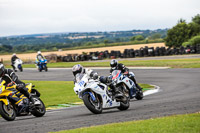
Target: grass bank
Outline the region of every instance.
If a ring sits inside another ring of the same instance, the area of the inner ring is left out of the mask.
[[[83,100],[80,100],[76,94],[74,92],[73,88],[74,86],[73,81],[32,81],[24,80],[25,83],[32,83],[37,87],[35,87],[41,94],[41,98],[45,104],[47,106],[45,107],[55,106],[59,104],[66,104],[78,102],[80,102]],[[151,88],[153,87],[147,84],[139,84],[144,88]]]
[[[82,128],[71,130],[61,131],[56,133],[105,133],[103,132],[110,133],[199,133],[200,131],[200,113],[193,113],[195,114],[176,115],[167,117],[155,118],[150,119],[146,120],[132,121],[128,122],[116,123],[103,125],[99,126],[95,126]]]
[[[122,63],[127,66],[136,67],[163,67],[180,68],[200,68],[200,58],[196,58],[194,59],[171,59],[153,60],[127,60],[119,61],[119,63]],[[62,62],[52,63],[48,63],[48,67],[51,68],[71,68],[76,64],[80,64],[84,66],[85,67],[110,67],[110,60],[106,60],[102,62],[83,61],[85,62]],[[24,64],[23,67],[26,68],[35,68],[35,65],[33,64]],[[7,65],[5,66],[10,68],[10,65],[6,64]]]

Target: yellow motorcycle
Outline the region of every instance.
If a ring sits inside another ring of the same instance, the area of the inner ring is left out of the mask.
[[[26,84],[26,88],[27,88],[29,93],[33,96],[34,101],[38,103],[39,104],[34,104],[30,103],[29,99],[22,94],[16,89],[16,85],[14,83],[10,86],[9,87],[4,85],[5,83],[5,81],[4,80],[0,80],[0,114],[5,120],[9,121],[13,121],[18,116],[22,116],[26,115],[31,114],[37,117],[41,117],[46,113],[46,109],[44,104],[40,98],[40,94],[35,88],[34,90],[34,85],[31,83]]]

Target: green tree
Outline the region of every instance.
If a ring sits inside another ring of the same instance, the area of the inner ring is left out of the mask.
[[[138,36],[135,36],[135,40],[140,41],[144,40],[145,39],[144,36],[140,35],[136,35]]]
[[[109,40],[104,40],[104,44],[108,44],[109,42]]]
[[[135,36],[134,36],[130,38],[131,41],[135,41]]]
[[[161,34],[160,33],[156,33],[150,36],[150,38],[154,40],[156,39],[160,39],[161,38]]]
[[[197,14],[196,16],[192,18],[192,20],[195,24],[196,23],[200,25],[200,14]]]
[[[165,39],[165,45],[171,47],[177,47],[181,46],[183,42],[187,41],[189,38],[189,34],[188,36],[189,29],[188,25],[184,22],[183,23],[179,23],[171,29],[169,29],[167,33],[167,37]]]
[[[189,42],[189,44],[194,46],[195,45],[200,44],[200,35],[196,36],[195,36],[191,38],[188,42]]]

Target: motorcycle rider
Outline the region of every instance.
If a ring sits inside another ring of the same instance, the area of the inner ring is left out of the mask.
[[[127,67],[126,68],[124,64],[118,63],[118,60],[114,59],[113,58],[110,62],[111,69],[110,70],[110,74],[115,70],[121,70],[122,73],[126,75],[135,83],[136,87],[140,90],[142,90],[142,88],[137,84],[134,73],[133,72],[129,72],[129,69]],[[133,90],[134,92],[136,91],[134,90]]]
[[[16,56],[16,52],[15,54],[14,52],[11,58],[11,66],[12,66],[14,71],[17,72],[17,71],[14,65],[16,60],[16,59],[20,59]]]
[[[8,86],[13,85],[11,84],[16,83],[16,89],[21,93],[25,95],[23,96],[26,96],[30,101],[31,102],[34,104],[39,104],[35,102],[33,98],[28,91],[28,89],[26,87],[25,83],[19,80],[17,75],[10,69],[5,69],[4,65],[1,62],[0,64],[0,77],[1,79],[6,81],[5,85]]]
[[[46,58],[41,54],[41,51],[39,51],[37,52],[36,61],[37,65],[39,65],[40,60],[44,59],[43,60]]]
[[[93,78],[94,80],[97,79],[101,82],[105,84],[108,84],[109,82],[109,87],[115,92],[115,96],[114,94],[115,97],[120,97],[124,95],[120,93],[118,89],[117,91],[116,88],[113,84],[110,84],[112,81],[110,78],[111,77],[99,76],[97,72],[96,72],[91,69],[85,68],[84,69],[82,65],[78,64],[76,65],[74,65],[72,69],[72,72],[75,77],[77,73],[87,74],[88,78],[89,80],[89,78]],[[74,82],[75,84],[75,79]]]

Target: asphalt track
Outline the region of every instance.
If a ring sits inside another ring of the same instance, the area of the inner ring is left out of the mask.
[[[104,110],[102,114],[96,115],[93,114],[84,106],[68,108],[60,110],[48,111],[45,116],[40,118],[36,118],[33,116],[18,117],[15,121],[9,122],[5,121],[4,119],[0,118],[0,133],[40,133],[63,130],[72,129],[81,127],[85,127],[110,123],[128,121],[146,119],[177,114],[182,114],[198,112],[200,111],[200,69],[198,68],[196,69],[158,69],[156,70],[152,69],[142,70],[138,69],[132,70],[135,74],[138,82],[143,83],[152,84],[160,86],[161,91],[155,94],[146,96],[143,100],[139,101],[133,100],[131,103],[130,108],[126,111],[119,111],[118,109]],[[38,72],[34,69],[25,69],[23,73],[17,73],[21,79],[38,80],[56,80],[69,81],[73,79],[70,69],[50,69],[49,72]],[[108,70],[104,70],[100,69],[102,70],[97,70],[100,75],[108,75]]]

